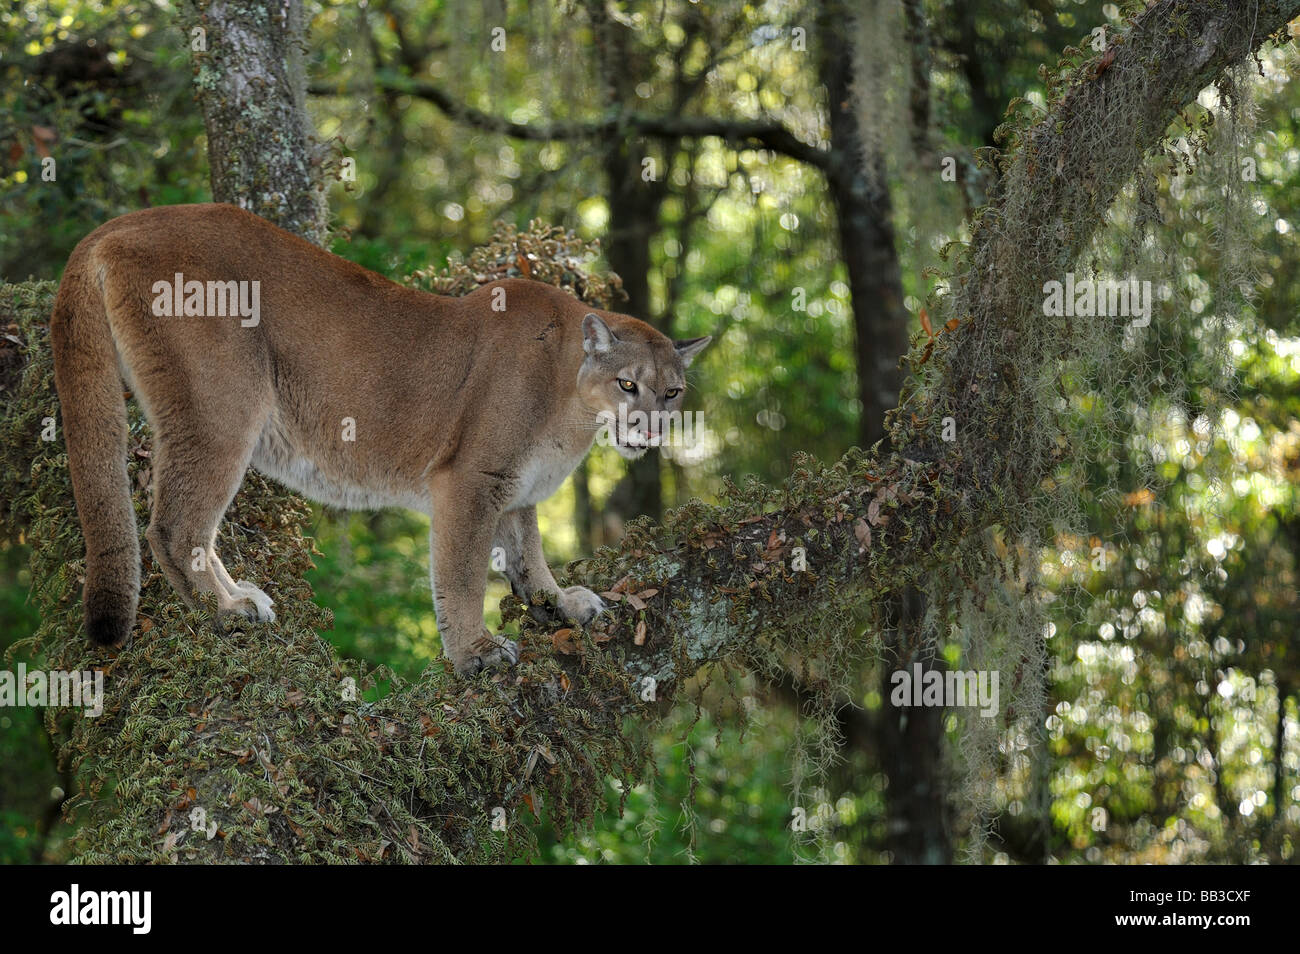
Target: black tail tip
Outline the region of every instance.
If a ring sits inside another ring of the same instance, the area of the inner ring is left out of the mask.
[[[87,629],[90,640],[94,645],[112,647],[124,644],[130,631],[130,620],[119,616],[103,616],[87,618]]]
[[[97,600],[91,599],[86,606],[86,627],[90,641],[95,645],[111,647],[119,646],[125,643],[131,631],[134,614],[126,611],[117,600],[103,599]]]

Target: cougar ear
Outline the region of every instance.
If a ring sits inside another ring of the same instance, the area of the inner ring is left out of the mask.
[[[674,348],[681,359],[684,367],[689,367],[694,357],[706,347],[712,340],[712,335],[686,340],[674,341]]]
[[[612,345],[617,342],[617,338],[602,319],[594,313],[588,313],[583,320],[582,326],[584,351],[589,355],[600,354],[609,351]]]

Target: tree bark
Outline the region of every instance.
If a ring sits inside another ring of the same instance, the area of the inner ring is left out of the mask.
[[[953,848],[944,745],[945,709],[941,706],[894,707],[892,700],[894,671],[910,672],[914,663],[921,663],[926,670],[943,670],[943,659],[924,645],[921,622],[924,614],[924,596],[918,588],[908,587],[902,595],[892,600],[896,623],[883,633],[885,650],[881,670],[882,717],[877,721],[878,743],[882,768],[889,782],[885,790],[886,826],[884,846],[896,864],[951,864]]]
[[[196,93],[207,132],[212,191],[215,201],[238,205],[321,246],[328,239],[328,210],[322,171],[327,151],[315,139],[312,124],[305,108],[306,86],[301,52],[306,48],[305,23],[301,0],[267,4],[251,0],[189,0],[181,19],[191,43]]]
[[[624,312],[653,325],[658,325],[652,312],[650,294],[651,240],[659,231],[660,210],[666,193],[666,164],[659,156],[650,154],[642,137],[626,133],[610,137],[602,157],[609,214],[604,250],[611,269],[620,276],[627,299]],[[629,40],[629,26],[606,15],[603,3],[590,3],[589,8],[598,45],[601,74],[606,83],[606,109],[613,114],[626,115],[636,100],[635,85],[641,73],[631,59],[634,55]],[[658,521],[663,511],[660,456],[649,454],[627,464],[624,484],[607,501],[608,508],[616,508],[623,521],[645,514]]]
[[[835,2],[822,5],[820,24],[820,73],[827,92],[833,159],[824,171],[837,218],[841,255],[846,267],[853,310],[859,400],[861,404],[858,440],[867,449],[885,436],[885,414],[896,406],[904,375],[899,362],[909,349],[910,316],[904,306],[900,264],[895,245],[892,205],[886,183],[883,157],[865,144],[855,103],[854,74],[857,53],[852,42],[854,18],[848,3]]]
[[[1286,726],[1287,722],[1286,709],[1288,700],[1291,694],[1291,686],[1283,679],[1279,679],[1276,689],[1278,709],[1275,727],[1274,748],[1272,766],[1272,804],[1273,812],[1270,822],[1270,826],[1276,834],[1281,832],[1287,804],[1285,781],[1286,775],[1285,753],[1286,749]]]
[[[854,80],[859,58],[852,39],[858,29],[850,5],[839,0],[821,6],[819,67],[827,91],[833,160],[825,172],[837,219],[841,253],[850,283],[860,404],[859,442],[865,449],[886,437],[885,414],[897,405],[904,374],[900,363],[908,351],[911,318],[903,303],[901,266],[895,243],[892,207],[882,155],[864,140]],[[952,861],[943,756],[944,714],[942,708],[895,709],[887,704],[885,716],[876,723],[882,770],[887,777],[885,846],[897,862],[909,864],[944,864]],[[920,650],[920,621],[924,614],[924,595],[910,586],[903,594],[891,597],[894,625],[882,633],[886,659],[896,663],[881,665],[882,697],[888,701],[892,672],[907,668]]]

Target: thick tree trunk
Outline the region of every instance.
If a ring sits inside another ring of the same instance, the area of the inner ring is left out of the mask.
[[[841,256],[848,272],[854,325],[860,403],[859,442],[866,449],[886,436],[885,414],[897,405],[903,378],[901,360],[909,348],[910,317],[903,303],[901,266],[895,243],[892,208],[882,156],[864,141],[854,79],[859,60],[852,39],[857,33],[849,3],[833,2],[822,6],[820,71],[828,94],[833,161],[826,174],[838,224]],[[941,864],[952,862],[943,758],[943,711],[940,707],[898,711],[886,705],[886,715],[876,723],[881,767],[889,782],[886,791],[886,848],[898,862],[910,864]],[[892,598],[897,625],[884,632],[885,658],[896,660],[896,668],[907,668],[917,652],[924,595],[911,587],[901,598]],[[886,701],[893,666],[882,665],[881,674]]]
[[[651,312],[649,282],[651,237],[658,232],[661,191],[658,183],[642,181],[641,152],[635,149],[636,139],[611,144],[604,161],[609,203],[609,225],[605,242],[605,253],[611,269],[622,278],[627,300],[619,309],[655,325]],[[662,486],[659,454],[648,454],[627,464],[626,488],[611,497],[611,505],[618,508],[624,521],[646,514],[657,520],[662,516]]]
[[[1286,750],[1286,709],[1291,690],[1290,685],[1283,679],[1278,682],[1276,689],[1278,709],[1275,725],[1274,751],[1273,755],[1272,804],[1273,812],[1270,825],[1274,831],[1280,833],[1287,803],[1285,782],[1286,774],[1285,754]]]
[[[896,406],[904,375],[899,361],[909,348],[910,316],[904,306],[900,264],[895,245],[892,208],[881,155],[866,145],[859,124],[860,111],[855,105],[854,72],[857,54],[852,41],[854,30],[851,4],[832,1],[821,6],[820,35],[820,73],[827,90],[833,160],[825,172],[836,214],[842,259],[846,266],[853,308],[859,396],[862,405],[858,439],[864,450],[885,436],[885,413]]]
[[[894,598],[895,624],[884,633],[884,662],[881,666],[882,717],[876,723],[881,766],[889,782],[885,790],[886,830],[884,846],[896,864],[951,864],[953,850],[944,743],[945,708],[938,706],[895,707],[890,700],[894,687],[892,677],[897,670],[910,672],[913,664],[920,662],[926,670],[943,670],[943,660],[924,646],[921,623],[924,612],[924,596],[916,587],[908,587],[901,598]]]
[[[572,477],[575,501],[574,506],[574,521],[579,553],[591,553],[598,544],[596,540],[593,508],[590,488],[588,460],[584,459],[574,471]]]
[[[271,4],[250,0],[190,0],[181,19],[191,44],[196,92],[206,127],[213,196],[216,201],[236,204],[321,246],[328,237],[328,210],[322,174],[325,151],[317,142],[305,107],[306,87],[301,54],[306,45],[302,0],[286,0]]]
[[[627,300],[619,309],[653,325],[657,323],[652,313],[650,296],[651,240],[659,231],[660,208],[666,193],[666,163],[648,149],[644,138],[623,134],[609,139],[602,160],[606,183],[609,218],[604,248],[610,268],[621,277]],[[640,72],[630,60],[629,26],[606,16],[601,3],[589,4],[598,41],[602,74],[607,84],[606,105],[610,113],[631,114],[637,103],[635,88]],[[606,504],[616,509],[623,522],[645,514],[658,521],[663,513],[660,456],[651,453],[628,464],[624,483]]]

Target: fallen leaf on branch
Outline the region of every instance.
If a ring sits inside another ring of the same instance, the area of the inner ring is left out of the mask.
[[[880,521],[881,499],[875,498],[869,505],[866,519],[872,525],[879,525]]]
[[[855,522],[854,529],[855,535],[860,545],[859,553],[862,553],[871,546],[871,542],[872,536],[870,528],[864,520],[860,518]]]
[[[573,628],[565,628],[555,631],[552,635],[553,647],[557,653],[566,654],[576,654],[578,650],[577,644],[572,638]]]
[[[1095,68],[1094,78],[1098,77],[1108,69],[1116,58],[1117,50],[1117,46],[1111,46],[1102,57]]]

